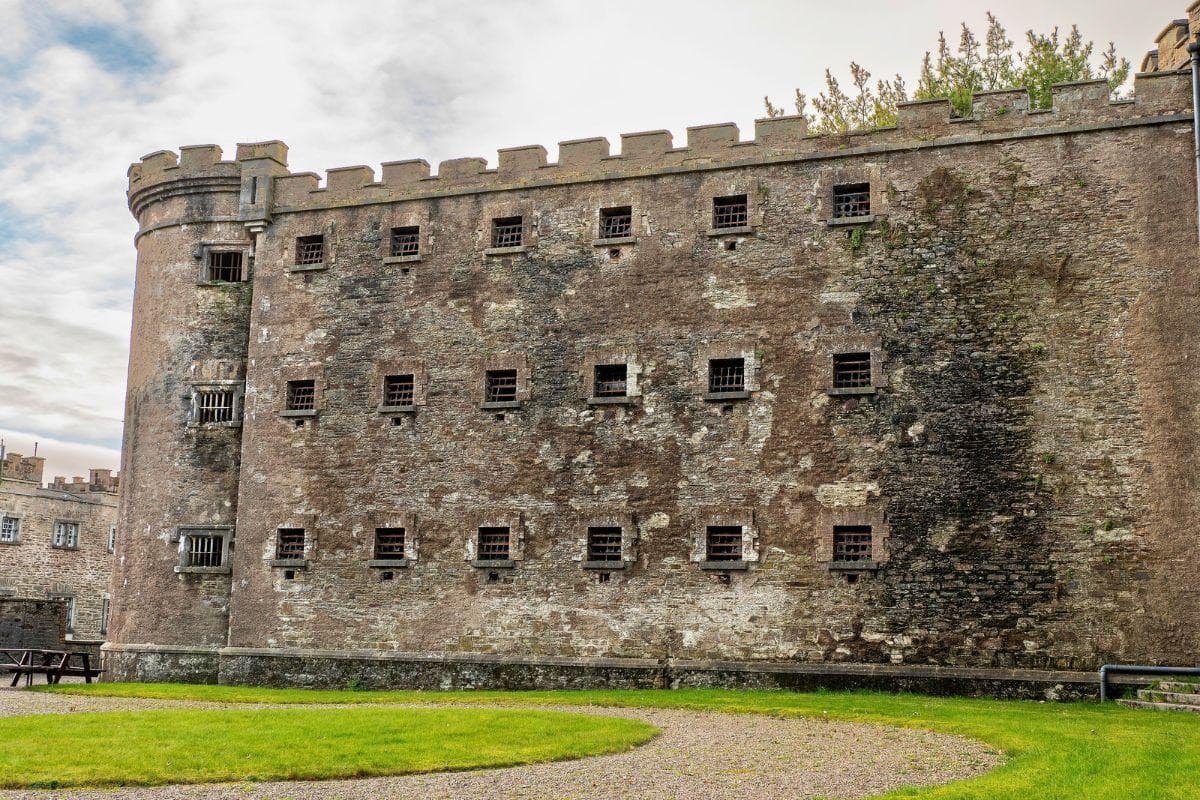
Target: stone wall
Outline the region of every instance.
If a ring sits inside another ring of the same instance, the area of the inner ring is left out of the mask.
[[[65,641],[67,614],[66,602],[61,601],[22,599],[0,597],[0,649],[62,649]]]
[[[436,180],[417,165],[386,165],[382,184],[358,167],[331,172],[326,190],[304,175],[246,183],[282,166],[287,150],[277,143],[239,147],[239,162],[223,162],[211,146],[151,156],[131,170],[131,202],[141,225],[121,527],[146,532],[122,544],[113,657],[136,664],[148,645],[230,646],[220,671],[234,680],[337,683],[396,652],[428,654],[419,683],[434,682],[438,658],[712,660],[749,664],[816,663],[1090,671],[1107,660],[1175,662],[1195,659],[1200,592],[1186,532],[1198,509],[1194,409],[1200,398],[1184,357],[1197,344],[1194,202],[1187,78],[1163,73],[1140,81],[1137,103],[1109,105],[1099,83],[1058,88],[1055,112],[1027,115],[1016,92],[980,96],[975,120],[948,122],[928,103],[905,107],[899,128],[838,141],[761,127],[759,141],[739,144],[724,125],[690,129],[688,149],[631,134],[610,165],[567,142],[554,166],[535,147],[503,152],[495,174],[471,160],[443,163]],[[241,427],[189,426],[188,405],[198,370],[238,375],[244,347],[245,412]],[[197,256],[215,241],[239,244],[254,255],[251,283],[217,287],[196,282]],[[228,529],[236,545],[221,572],[178,569],[188,526]],[[620,569],[583,570],[586,525],[619,519],[628,537]],[[622,404],[590,404],[590,366],[616,358],[635,367],[638,393]],[[740,525],[744,558],[738,569],[706,569],[699,541],[706,524]],[[846,571],[832,564],[834,525],[872,525],[872,563]],[[416,413],[381,413],[380,378],[398,363],[421,377]],[[873,354],[871,387],[856,394],[831,392],[831,358],[842,351]],[[513,526],[512,567],[475,567],[474,531],[494,523]],[[734,356],[746,359],[746,397],[707,399],[708,360]],[[518,404],[481,409],[483,370],[499,363],[518,370]],[[371,566],[373,530],[403,524],[411,540],[403,565]],[[831,223],[834,186],[870,183],[871,217]],[[631,206],[635,227],[628,241],[595,244],[599,208]],[[712,231],[713,197],[746,194],[749,224],[734,232]],[[421,225],[420,259],[385,263],[387,234],[396,225]],[[524,216],[525,247],[489,253],[493,218]],[[287,381],[315,381],[315,414],[282,414]],[[297,238],[323,233],[327,255],[318,269],[296,269]],[[276,660],[311,651],[384,653],[358,664]],[[277,529],[305,528],[303,558],[277,562]],[[411,673],[380,667],[381,686]]]

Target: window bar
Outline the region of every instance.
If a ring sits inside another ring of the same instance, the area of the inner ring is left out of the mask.
[[[384,392],[384,406],[395,407],[411,406],[415,403],[414,378],[412,374],[388,376],[385,379]]]
[[[623,364],[614,364],[610,365],[595,365],[593,395],[595,397],[623,397],[627,395],[627,366]]]
[[[624,238],[632,235],[632,210],[630,206],[624,207],[601,209],[599,238],[603,239],[614,238]]]
[[[846,353],[833,354],[833,388],[858,388],[871,386],[871,356],[869,352]]]
[[[622,560],[622,527],[588,527],[587,560],[602,562],[618,562]]]
[[[745,391],[745,370],[744,359],[739,358],[735,359],[710,359],[709,392],[713,393],[740,392]]]
[[[406,227],[396,227],[391,229],[391,253],[392,257],[411,256],[419,255],[419,226],[408,226]]]
[[[510,556],[510,529],[506,527],[480,527],[478,531],[477,554],[478,560],[508,560]]]
[[[287,528],[278,529],[277,551],[276,558],[280,560],[295,560],[304,558],[305,542],[305,529]]]
[[[489,403],[500,402],[515,402],[517,398],[517,370],[489,370],[486,374],[486,384],[485,401]]]
[[[746,195],[731,196],[714,198],[713,203],[713,229],[741,227],[748,225],[748,204]]]
[[[406,532],[404,528],[376,528],[374,559],[401,559],[405,557],[405,544]]]
[[[742,559],[742,526],[708,526],[706,530],[706,561],[733,561]]]
[[[871,212],[870,207],[870,187],[868,183],[834,186],[833,218],[837,219],[869,216]]]
[[[517,247],[522,245],[523,233],[523,217],[496,218],[493,222],[493,231],[492,246],[496,248],[511,247]]]
[[[834,561],[843,562],[869,561],[872,557],[872,530],[870,526],[834,526]]]

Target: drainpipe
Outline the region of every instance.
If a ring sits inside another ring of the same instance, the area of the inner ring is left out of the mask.
[[[1192,83],[1194,145],[1196,166],[1197,220],[1198,241],[1200,241],[1200,38],[1188,45],[1190,56]]]

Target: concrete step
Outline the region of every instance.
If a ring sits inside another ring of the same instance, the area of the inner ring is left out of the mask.
[[[1180,681],[1161,681],[1157,683],[1156,689],[1160,691],[1184,693],[1200,693],[1200,683],[1196,682]]]
[[[1144,689],[1137,692],[1138,699],[1143,701],[1152,702],[1200,706],[1200,693],[1189,692],[1167,691],[1156,689]],[[1193,690],[1197,687],[1189,687]]]
[[[1149,702],[1140,700],[1129,700],[1123,699],[1117,701],[1120,705],[1131,708],[1160,710],[1169,711],[1180,711],[1200,714],[1200,705]]]

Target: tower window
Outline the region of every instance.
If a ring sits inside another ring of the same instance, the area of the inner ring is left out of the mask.
[[[523,241],[523,217],[519,216],[498,218],[493,219],[492,247],[499,248],[522,246]]]
[[[305,546],[305,530],[301,528],[279,528],[277,534],[276,560],[299,560],[304,558]]]
[[[375,531],[374,558],[381,560],[403,559],[405,555],[405,546],[406,532],[405,528],[377,528]]]
[[[296,238],[296,257],[295,264],[300,265],[310,265],[323,264],[325,255],[324,240],[324,235],[310,235]]]
[[[234,418],[234,392],[227,390],[206,390],[197,391],[195,397],[196,421],[201,424],[231,422]]]
[[[622,560],[622,527],[588,527],[587,532],[587,562],[618,562]]]
[[[221,534],[206,532],[187,533],[185,537],[183,567],[222,567],[224,558],[224,538]]]
[[[308,411],[315,410],[315,380],[296,380],[287,382],[286,411]]]
[[[741,227],[748,225],[748,210],[747,195],[742,194],[730,196],[713,198],[713,229]]]
[[[872,385],[871,353],[867,352],[850,352],[833,354],[833,385],[835,389],[868,387]]]
[[[742,526],[706,526],[705,555],[707,561],[738,561],[742,559],[743,539]]]
[[[593,397],[623,397],[627,395],[627,368],[626,364],[595,365],[594,372]]]
[[[603,239],[628,237],[632,235],[632,209],[630,205],[621,207],[603,208],[600,212],[600,223],[599,238]]]
[[[243,273],[243,253],[239,251],[208,251],[207,280],[219,282],[240,282],[244,280]]]
[[[482,527],[478,528],[477,553],[477,558],[484,561],[497,560],[508,560],[510,556],[510,528],[506,526],[500,527]]]
[[[871,212],[870,199],[870,183],[856,183],[835,186],[833,190],[833,218],[840,219],[869,216]]]
[[[722,393],[745,392],[745,358],[730,358],[728,359],[710,359],[709,364],[709,392],[715,394]]]
[[[415,399],[414,387],[415,383],[413,374],[387,375],[384,380],[384,405],[390,407],[406,407],[414,405]]]
[[[500,369],[496,370],[487,370],[485,377],[485,403],[503,403],[516,402],[517,396],[517,371],[513,369]]]
[[[848,562],[869,561],[872,557],[872,526],[834,526],[834,562]]]
[[[390,251],[392,257],[415,256],[419,254],[419,245],[420,231],[419,226],[405,226],[391,228],[391,244]]]

